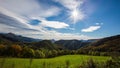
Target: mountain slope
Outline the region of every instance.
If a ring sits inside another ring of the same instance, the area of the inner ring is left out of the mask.
[[[13,45],[11,44],[16,44],[16,43],[21,45],[25,45],[29,46],[29,45],[34,48],[38,49],[38,48],[53,49],[64,49],[75,50],[80,49],[86,51],[92,50],[93,51],[101,51],[103,52],[110,51],[108,52],[113,51],[119,51],[120,53],[120,35],[113,36],[100,39],[96,39],[84,40],[61,40],[57,41],[53,40],[43,40],[30,38],[17,35],[13,34],[14,33],[9,33],[5,34],[1,33],[0,36],[0,44],[4,44],[9,45],[9,44]]]
[[[6,33],[1,33],[0,36],[0,42],[35,42],[40,41],[40,39],[36,39],[25,37],[18,35],[16,35],[12,33],[8,33],[4,34]]]
[[[91,43],[92,42],[97,41],[95,40],[61,40],[54,42],[59,45],[60,47],[60,45],[64,47],[66,49],[75,50],[87,45]]]
[[[36,49],[40,48],[49,49],[51,50],[58,49],[57,45],[51,42],[51,40],[41,40],[43,41],[35,42],[31,43],[32,47]]]
[[[11,33],[8,33],[4,34],[6,33],[1,33],[0,36],[0,44],[11,45],[18,44],[22,46],[25,46],[23,45],[36,49],[43,49],[41,48],[45,49],[49,49],[51,50],[54,49],[52,50],[57,49],[60,47],[57,47],[56,43],[55,45],[51,40],[43,40],[30,38],[21,36]]]
[[[116,36],[107,37],[102,39],[100,39],[97,41],[92,43],[87,46],[80,48],[82,49],[96,51],[107,52],[116,51],[120,52],[120,35],[116,35]]]

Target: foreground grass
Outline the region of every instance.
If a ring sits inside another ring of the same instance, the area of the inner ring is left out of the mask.
[[[89,61],[87,60],[91,58],[95,61],[100,62],[104,62],[112,58],[108,57],[102,56],[95,56],[81,55],[64,55],[66,56],[61,56],[53,58],[45,59],[30,59],[26,58],[28,59],[20,58],[4,58],[6,59],[0,58],[0,64],[1,66],[0,67],[7,68],[66,68],[66,65],[69,65],[69,68],[77,68],[81,63],[82,65],[82,61],[83,62]]]

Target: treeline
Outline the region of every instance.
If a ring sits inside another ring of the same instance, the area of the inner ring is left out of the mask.
[[[15,45],[6,46],[4,45],[0,45],[0,56],[3,57],[1,56],[8,57],[14,57],[29,58],[49,58],[62,55],[75,54],[76,54],[76,51],[72,50],[52,50],[41,48],[35,49],[29,46],[25,46]]]
[[[63,55],[68,55],[83,54],[87,55],[102,56],[109,56],[114,54],[118,54],[116,55],[120,54],[119,52],[105,52],[93,51],[89,50],[91,51],[79,49],[80,50],[60,50],[58,49],[54,50],[56,49],[52,50],[41,48],[35,49],[29,46],[22,46],[18,45],[14,44],[16,45],[4,46],[6,45],[0,45],[0,56],[3,57],[13,57],[28,58],[50,58]]]
[[[77,50],[77,53],[80,54],[88,55],[97,56],[111,56],[116,55],[120,56],[120,52],[118,51],[101,51],[90,49],[81,48]]]

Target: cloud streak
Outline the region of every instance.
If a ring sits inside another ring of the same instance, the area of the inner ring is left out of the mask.
[[[87,28],[80,30],[83,32],[92,32],[97,30],[101,28],[101,26],[91,26]]]
[[[76,14],[80,17],[75,17],[77,18],[73,20],[76,22],[83,19],[84,18],[84,14],[80,7],[83,3],[83,1],[81,0],[57,0],[54,2],[59,2],[65,9],[60,8],[57,6],[53,5],[49,5],[49,8],[47,4],[43,4],[37,0],[0,0],[0,32],[9,33],[7,32],[12,32],[16,34],[25,36],[34,38],[47,39],[57,39],[55,40],[64,39],[89,39],[93,38],[85,35],[74,33],[66,33],[60,32],[56,30],[56,31],[54,29],[72,29],[74,30],[74,28],[70,28],[70,25],[65,22],[61,21],[53,20],[49,20],[46,18],[50,17],[57,16],[60,14],[61,14],[61,10],[64,10],[70,13],[77,9],[77,10],[79,14]],[[31,20],[39,20],[40,22],[36,25],[29,24]],[[55,28],[52,30],[47,29],[46,27],[53,28]],[[69,16],[70,18],[70,15]]]
[[[56,21],[52,21],[42,20],[40,25],[46,27],[50,27],[58,29],[62,28],[66,28],[70,26],[69,25],[63,22]]]

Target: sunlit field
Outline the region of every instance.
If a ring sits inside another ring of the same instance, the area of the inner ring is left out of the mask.
[[[66,68],[66,66],[69,66],[69,68],[77,68],[82,64],[87,61],[91,58],[96,62],[100,62],[98,63],[104,62],[112,58],[108,57],[102,56],[94,56],[80,55],[64,55],[66,56],[61,56],[53,58],[48,58],[50,59],[46,58],[48,59],[30,59],[26,58],[28,59],[24,58],[7,58],[3,59],[5,58],[0,58],[0,67],[5,68]]]

